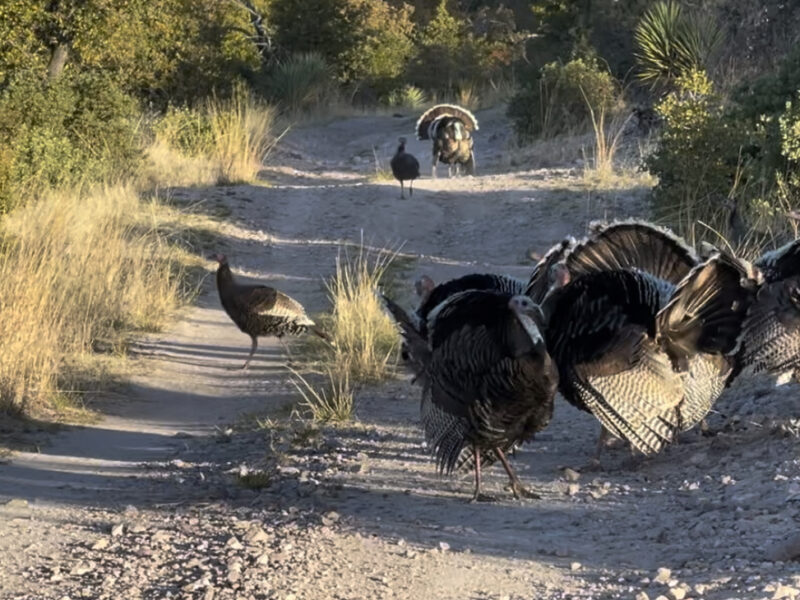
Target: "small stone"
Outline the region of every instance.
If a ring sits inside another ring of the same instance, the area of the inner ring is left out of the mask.
[[[270,554],[268,553],[262,553],[256,560],[256,564],[261,565],[268,565],[269,563],[270,558]]]
[[[580,488],[579,484],[575,483],[572,483],[567,486],[567,495],[572,496],[576,496],[579,492]]]
[[[684,600],[687,594],[685,589],[678,587],[674,587],[669,590],[669,595],[672,600]]]
[[[93,570],[93,566],[88,563],[81,561],[72,568],[70,572],[71,575],[80,576],[90,572]]]
[[[256,544],[268,541],[270,540],[270,536],[260,527],[256,525],[252,525],[247,531],[243,537],[244,541],[249,544]]]
[[[117,537],[121,536],[124,532],[124,528],[125,528],[123,523],[119,523],[113,526],[112,527],[110,533],[112,537]]]
[[[646,592],[642,591],[643,592],[639,592],[635,597],[635,600],[649,600],[649,596]]]
[[[700,583],[694,585],[693,589],[696,594],[700,596],[704,595],[706,591],[708,586],[704,584]]]
[[[662,595],[658,595],[655,600],[671,600],[666,596]]]
[[[110,543],[108,538],[104,537],[97,540],[91,547],[92,550],[103,550],[108,547]]]
[[[18,498],[13,498],[5,503],[4,506],[8,508],[16,509],[21,508],[26,508],[30,505],[26,499]]]
[[[449,550],[451,546],[446,542],[442,541],[438,544],[440,551],[445,552]]]
[[[721,476],[720,481],[722,485],[730,485],[734,483],[734,482],[733,478],[729,475],[725,475]]]
[[[339,513],[335,511],[331,511],[322,516],[321,522],[326,526],[330,526],[335,523],[339,521],[340,517]]]
[[[775,591],[772,597],[772,600],[778,600],[787,599],[794,600],[800,594],[800,590],[786,585],[780,584]]]
[[[235,550],[240,550],[244,547],[238,539],[234,535],[228,539],[225,546]]]
[[[156,530],[151,537],[151,541],[157,543],[168,541],[169,537],[169,533],[164,530]]]
[[[581,563],[577,562],[572,562],[570,565],[570,570],[572,571],[576,571],[580,570],[582,566]]]
[[[409,549],[404,553],[405,557],[410,558],[414,558],[417,554],[416,552],[410,549]]]
[[[567,467],[564,469],[563,474],[565,479],[570,482],[577,482],[580,477],[580,473],[577,471]]]
[[[667,585],[671,578],[671,571],[669,568],[661,567],[658,568],[656,576],[653,581],[657,583],[663,584]]]
[[[296,595],[292,593],[291,593],[287,595],[284,600],[296,600]]]
[[[215,591],[213,587],[208,587],[203,597],[203,600],[213,600],[213,599],[215,595]]]

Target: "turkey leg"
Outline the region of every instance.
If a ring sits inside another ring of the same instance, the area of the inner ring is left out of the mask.
[[[237,370],[246,370],[254,355],[257,349],[258,342],[256,336],[251,336],[251,350],[249,355],[242,367]]]
[[[481,454],[477,446],[473,445],[474,458],[475,462],[475,489],[471,502],[494,501],[493,497],[485,495],[480,492],[481,484],[481,465],[480,467]]]
[[[400,180],[401,188],[401,194],[400,198],[403,199],[405,198],[404,193],[404,185],[403,180]]]
[[[506,471],[510,479],[512,492],[515,498],[518,499],[522,496],[527,498],[538,499],[542,497],[526,488],[522,484],[512,469],[503,451],[499,448],[495,448],[495,452]]]

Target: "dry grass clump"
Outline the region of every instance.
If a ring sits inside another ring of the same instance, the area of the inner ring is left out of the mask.
[[[264,159],[277,141],[272,131],[276,113],[272,107],[257,99],[240,86],[229,100],[214,99],[208,102],[207,110],[211,128],[213,142],[210,157],[218,166],[218,183],[225,184],[254,181],[262,168]]]
[[[330,337],[331,343],[321,343],[309,338],[308,353],[311,359],[322,364],[325,381],[321,389],[315,387],[297,373],[295,384],[304,400],[303,404],[315,420],[342,421],[350,419],[353,412],[355,387],[359,384],[380,381],[392,376],[392,363],[399,344],[396,328],[385,312],[376,292],[385,282],[396,253],[386,250],[372,252],[362,245],[355,254],[344,252],[337,257],[335,274],[327,283],[328,294],[332,307],[331,313],[320,318],[320,324]]]
[[[131,186],[115,185],[88,190],[52,191],[5,216],[0,223],[0,357],[0,412],[34,412],[51,409],[60,392],[77,390],[82,384],[78,366],[94,347],[120,347],[126,333],[139,330],[156,330],[164,325],[169,314],[194,291],[187,288],[183,264],[184,254],[164,232],[163,221],[177,221],[173,211],[155,200],[142,200]]]
[[[143,172],[144,181],[154,184],[165,182],[171,186],[192,185],[230,184],[255,181],[263,166],[264,160],[279,138],[273,132],[276,113],[271,106],[258,99],[243,86],[237,86],[229,99],[212,98],[199,107],[170,108],[164,115],[155,119],[152,125],[154,138],[146,151],[147,160]]]

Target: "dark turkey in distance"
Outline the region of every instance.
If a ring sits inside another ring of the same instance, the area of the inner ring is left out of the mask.
[[[474,501],[481,499],[481,465],[483,455],[494,454],[503,465],[509,477],[513,494],[537,497],[523,487],[506,458],[506,452],[516,444],[527,440],[550,423],[558,373],[543,343],[541,310],[528,297],[499,292],[470,290],[454,294],[438,307],[427,338],[422,336],[412,318],[391,299],[384,297],[384,302],[398,324],[419,369],[418,378],[422,384],[421,419],[426,439],[435,456],[440,472],[449,474],[463,462],[465,451],[471,451],[475,475]]]
[[[412,155],[405,150],[406,139],[402,136],[399,140],[399,145],[397,151],[390,162],[391,169],[394,176],[401,184],[401,199],[404,198],[404,181],[409,181],[409,195],[413,197],[413,180],[419,177],[420,173],[418,160]]]
[[[741,349],[737,355],[737,368],[734,374],[743,377],[764,374],[777,376],[780,383],[800,369],[800,240],[795,240],[773,251],[766,253],[753,264],[763,273],[764,283],[758,293],[757,298],[743,326],[744,332]]]
[[[609,433],[626,440],[645,455],[656,452],[673,439],[674,431],[689,429],[703,419],[724,389],[742,333],[742,323],[756,295],[758,275],[750,265],[727,255],[716,255],[700,265],[693,251],[670,232],[646,223],[626,222],[604,226],[594,226],[592,235],[568,254],[556,268],[563,270],[562,286],[549,292],[543,306],[548,325],[546,332],[547,347],[559,369],[561,393],[574,406],[592,413]]]
[[[475,174],[474,141],[471,134],[479,129],[477,120],[471,112],[459,106],[450,104],[439,104],[425,111],[417,122],[415,129],[418,140],[432,139],[433,143],[433,150],[432,177],[436,178],[436,168],[439,161],[448,165],[448,172],[451,177],[453,166],[457,171],[463,166],[467,174]]]
[[[271,287],[263,285],[238,283],[234,278],[227,259],[224,255],[219,254],[214,257],[219,263],[216,275],[217,288],[222,306],[227,314],[240,330],[250,336],[252,341],[250,354],[241,369],[246,369],[252,359],[258,344],[258,337],[271,336],[277,337],[283,345],[283,336],[302,334],[309,330],[324,339],[328,338],[307,315],[302,305],[291,297]]]

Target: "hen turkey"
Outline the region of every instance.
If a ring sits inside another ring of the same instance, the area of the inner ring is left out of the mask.
[[[251,361],[258,345],[258,337],[271,336],[277,337],[283,345],[282,338],[287,335],[299,335],[309,331],[327,340],[328,336],[316,327],[314,321],[308,317],[302,305],[291,297],[271,287],[254,284],[243,284],[235,281],[226,256],[219,254],[214,257],[219,263],[216,275],[216,283],[221,303],[226,313],[242,332],[250,336],[252,343],[250,353],[241,369],[246,369]],[[288,355],[288,348],[284,345]]]
[[[401,183],[401,199],[404,198],[404,181],[409,181],[409,195],[413,197],[413,181],[420,176],[419,163],[416,158],[405,150],[406,139],[402,136],[399,140],[399,145],[397,151],[391,160],[390,164],[394,177]]]

